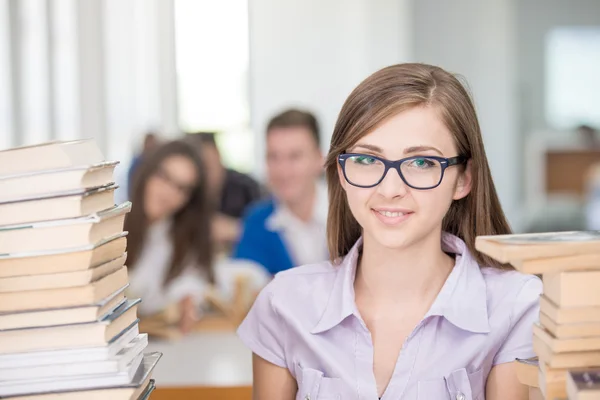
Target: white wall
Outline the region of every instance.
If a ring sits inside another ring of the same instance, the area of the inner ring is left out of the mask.
[[[262,177],[264,173],[264,128],[274,114],[290,106],[305,107],[315,112],[320,121],[323,133],[322,146],[325,151],[328,147],[331,133],[341,106],[352,89],[367,76],[381,67],[410,60],[411,56],[411,28],[409,24],[412,0],[306,0],[302,1],[286,0],[254,0],[249,2],[251,122],[255,137],[256,161],[256,175]]]
[[[10,56],[10,43],[8,39],[10,30],[9,27],[9,15],[8,0],[0,0],[0,87],[4,88],[0,93],[0,149],[8,148],[12,144],[13,134],[13,109],[11,99],[12,88],[11,81],[11,71],[9,62]]]
[[[489,162],[502,205],[512,225],[518,229],[520,194],[520,172],[521,158],[517,151],[520,140],[517,125],[516,60],[515,12],[513,1],[503,0],[489,0],[484,2],[477,0],[455,0],[451,2],[435,0],[417,0],[414,6],[414,45],[416,61],[438,65],[450,71],[463,75],[468,82],[474,97]]]
[[[134,147],[146,130],[154,128],[169,135],[178,134],[174,37],[173,0],[80,0],[16,1],[0,0],[0,82],[10,82],[0,96],[0,148],[60,139],[66,140],[94,136],[107,158],[127,162]]]
[[[517,19],[517,30],[519,38],[517,53],[521,107],[520,119],[522,131],[526,134],[548,128],[545,117],[545,53],[544,55],[546,35],[552,28],[562,26],[600,26],[600,0],[521,0],[516,3]],[[596,68],[600,71],[600,65]]]
[[[173,2],[169,0],[104,0],[104,10],[103,38],[105,45],[104,55],[106,106],[106,131],[109,138],[108,154],[120,160],[128,160],[132,147],[136,147],[143,134],[150,129],[156,129],[168,136],[178,134],[178,119],[175,94],[176,86],[174,38],[173,23]]]

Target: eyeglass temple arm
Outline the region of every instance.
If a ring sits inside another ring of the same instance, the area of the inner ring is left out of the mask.
[[[460,164],[464,163],[467,159],[466,157],[462,156],[457,156],[455,157],[449,158],[447,159],[448,165],[449,166],[457,165]]]

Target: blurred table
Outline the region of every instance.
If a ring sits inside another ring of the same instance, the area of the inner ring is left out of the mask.
[[[157,390],[152,394],[152,400],[206,399],[217,400],[251,400],[252,370],[251,350],[247,349],[233,332],[205,332],[192,334],[176,341],[158,340],[151,340],[145,352],[157,351],[162,352],[163,356],[157,366],[153,376],[156,381]]]

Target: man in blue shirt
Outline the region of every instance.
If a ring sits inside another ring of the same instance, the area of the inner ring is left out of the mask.
[[[291,109],[276,116],[269,122],[266,133],[267,177],[273,197],[258,203],[250,209],[244,219],[241,237],[234,251],[234,258],[249,260],[261,265],[271,274],[300,265],[326,260],[328,256],[326,241],[327,195],[326,187],[320,180],[323,170],[323,158],[320,148],[320,137],[318,123],[314,115],[301,110]]]

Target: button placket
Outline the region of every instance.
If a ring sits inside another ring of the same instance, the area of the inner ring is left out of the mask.
[[[404,341],[399,355],[396,364],[391,380],[382,399],[394,399],[401,398],[405,391],[411,379],[413,370],[419,350],[422,336],[421,324],[419,324]]]

